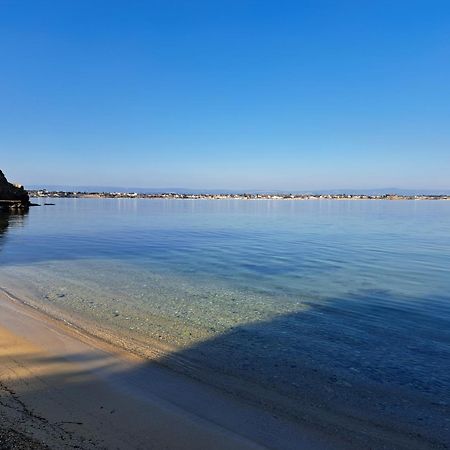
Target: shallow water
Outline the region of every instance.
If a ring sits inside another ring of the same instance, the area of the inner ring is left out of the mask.
[[[410,407],[411,421],[449,426],[445,419],[450,399],[450,201],[354,201],[130,200],[60,199],[55,205],[32,208],[27,216],[0,216],[0,285],[6,287],[18,282],[28,287],[40,302],[98,321],[102,325],[145,339],[157,339],[175,346],[184,357],[219,371],[301,398],[318,388],[311,374],[319,373],[327,384],[325,404],[333,402],[344,389],[385,389],[378,410],[396,418],[400,408]],[[410,398],[415,396],[428,405],[412,408]],[[396,400],[388,401],[390,389],[396,393]]]

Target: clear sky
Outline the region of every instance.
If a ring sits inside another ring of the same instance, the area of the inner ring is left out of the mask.
[[[317,1],[212,0],[208,1],[126,0],[0,0],[0,166],[11,179],[27,184],[109,185],[122,186],[252,189],[307,189],[388,187],[450,189],[450,2],[429,0]]]

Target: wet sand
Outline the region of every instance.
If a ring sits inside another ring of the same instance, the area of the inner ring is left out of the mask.
[[[360,396],[361,414],[357,417],[302,402],[294,406],[304,411],[303,418],[293,418],[272,407],[269,392],[253,390],[253,400],[257,397],[260,401],[251,401],[251,397],[236,394],[251,389],[243,380],[229,380],[228,385],[206,381],[215,374],[205,372],[204,377],[190,377],[166,367],[162,349],[155,348],[143,357],[125,348],[118,334],[115,343],[113,331],[106,337],[92,329],[88,331],[44,313],[19,292],[6,291],[2,288],[0,294],[0,449],[80,448],[85,449],[287,449],[434,449],[447,448],[444,443],[398,427],[393,423],[381,427],[381,421],[370,421],[364,409],[364,396]],[[315,389],[325,389],[318,374]]]
[[[309,449],[346,448],[348,444],[332,436],[326,436],[276,417],[271,413],[249,405],[208,386],[131,354],[119,350],[112,346],[51,319],[43,314],[4,293],[0,293],[0,442],[7,442],[2,448],[163,449],[256,449],[260,448]]]

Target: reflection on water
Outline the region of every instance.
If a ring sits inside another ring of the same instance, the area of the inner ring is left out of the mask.
[[[0,255],[0,286],[21,285],[39,299],[41,307],[70,312],[71,321],[81,317],[144,343],[157,341],[174,345],[184,368],[199,366],[277,392],[296,403],[321,404],[336,410],[354,409],[419,423],[426,427],[445,430],[450,401],[450,202],[255,201],[61,200],[55,206],[32,209],[23,228],[18,218],[2,219],[3,243]],[[169,357],[164,363],[171,365],[174,359]]]
[[[6,235],[9,227],[24,226],[27,214],[30,211],[26,210],[20,210],[12,212],[2,211],[0,209],[0,252],[3,240],[6,239]]]

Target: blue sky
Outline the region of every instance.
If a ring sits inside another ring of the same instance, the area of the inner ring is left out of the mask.
[[[0,166],[10,178],[28,184],[109,185],[121,186],[296,190],[307,189],[392,187],[450,189],[450,1],[243,1],[142,1],[86,0],[42,1],[0,0]]]

